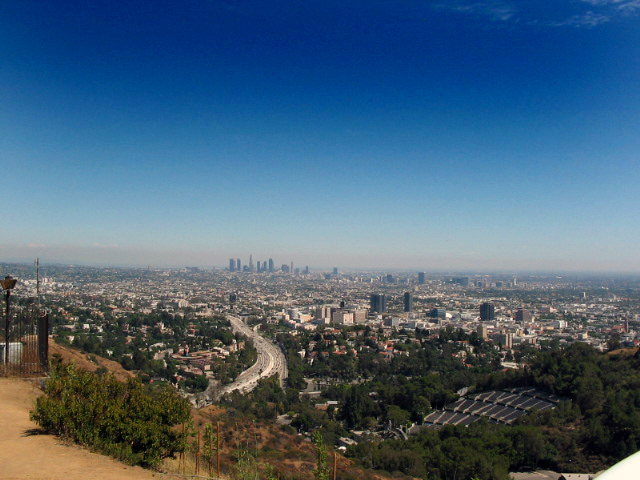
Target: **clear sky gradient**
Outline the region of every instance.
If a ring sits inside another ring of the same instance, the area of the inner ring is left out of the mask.
[[[640,0],[351,1],[314,0],[22,1],[0,3],[0,178],[3,189],[0,261],[41,257],[43,261],[128,265],[224,265],[230,256],[318,266],[436,269],[591,270],[640,271]]]

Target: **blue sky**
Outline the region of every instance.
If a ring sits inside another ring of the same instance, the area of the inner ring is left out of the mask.
[[[130,265],[224,265],[230,256],[318,266],[443,269],[640,271],[637,241],[640,235],[640,0],[420,1],[377,2],[200,0],[127,2],[73,1],[25,1],[0,4],[0,172],[5,197],[0,242],[0,260],[40,258],[44,261]]]

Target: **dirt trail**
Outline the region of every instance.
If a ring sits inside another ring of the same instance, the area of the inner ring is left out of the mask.
[[[0,378],[0,480],[36,479],[43,480],[142,480],[167,478],[162,475],[156,474],[142,468],[126,466],[112,459],[75,446],[62,444],[55,436],[29,433],[38,426],[29,419],[29,412],[40,391],[29,381],[14,379]]]

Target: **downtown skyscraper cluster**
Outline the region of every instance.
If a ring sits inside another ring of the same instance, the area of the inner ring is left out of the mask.
[[[258,261],[254,264],[252,255],[250,255],[248,264],[242,265],[240,258],[235,259],[230,257],[228,270],[231,272],[260,273],[275,273],[277,270],[285,273],[293,273],[298,274],[300,273],[309,274],[309,268],[307,265],[301,273],[300,268],[294,270],[294,265],[292,261],[290,264],[283,264],[280,268],[276,270],[275,264],[273,259],[269,257],[268,261]]]

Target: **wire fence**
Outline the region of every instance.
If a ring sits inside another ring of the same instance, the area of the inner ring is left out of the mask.
[[[214,424],[206,424],[203,429],[195,429],[193,424],[182,424],[183,432],[190,432],[189,437],[188,447],[173,460],[169,466],[169,472],[162,473],[163,476],[181,478],[186,480],[193,479],[222,480],[252,480],[281,478],[274,467],[267,462],[260,461],[259,456],[258,444],[256,443],[255,449],[238,445],[231,461],[228,455],[223,459],[223,439],[224,435],[221,431],[221,422]],[[316,445],[317,469],[309,473],[313,478],[331,480],[337,480],[339,459],[337,451],[329,452],[325,447]]]
[[[222,476],[222,439],[220,422],[215,425],[208,424],[202,429],[192,430],[190,436],[191,438],[185,451],[179,454],[173,465],[174,472],[165,475],[176,475],[191,478],[199,478],[212,479],[227,478]],[[183,433],[191,427],[182,425]]]

